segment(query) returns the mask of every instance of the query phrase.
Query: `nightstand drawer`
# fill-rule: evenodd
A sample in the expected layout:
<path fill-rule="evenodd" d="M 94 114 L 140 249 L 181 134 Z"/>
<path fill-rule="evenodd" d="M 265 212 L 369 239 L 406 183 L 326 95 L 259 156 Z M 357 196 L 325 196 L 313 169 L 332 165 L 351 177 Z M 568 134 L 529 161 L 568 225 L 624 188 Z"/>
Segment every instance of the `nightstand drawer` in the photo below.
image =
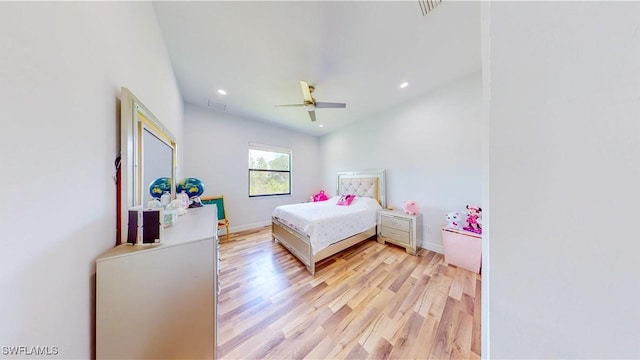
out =
<path fill-rule="evenodd" d="M 398 242 L 404 244 L 410 244 L 411 237 L 409 232 L 405 231 L 401 231 L 390 227 L 385 226 L 381 226 L 379 233 L 379 235 L 386 238 L 390 241 L 394 242 Z"/>
<path fill-rule="evenodd" d="M 387 227 L 399 230 L 405 232 L 409 232 L 411 227 L 410 219 L 405 219 L 396 217 L 386 216 L 381 216 L 381 227 Z"/>
<path fill-rule="evenodd" d="M 379 211 L 377 223 L 378 227 L 377 232 L 378 232 L 377 241 L 382 244 L 387 242 L 404 247 L 407 253 L 415 256 L 422 244 L 422 214 L 409 214 L 399 211 L 385 209 Z"/>

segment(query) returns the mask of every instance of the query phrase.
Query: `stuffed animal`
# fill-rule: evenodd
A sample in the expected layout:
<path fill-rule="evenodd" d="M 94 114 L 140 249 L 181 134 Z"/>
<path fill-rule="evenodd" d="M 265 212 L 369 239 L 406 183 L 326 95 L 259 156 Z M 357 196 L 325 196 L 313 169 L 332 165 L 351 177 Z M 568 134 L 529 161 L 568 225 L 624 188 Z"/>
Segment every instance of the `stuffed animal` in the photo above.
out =
<path fill-rule="evenodd" d="M 419 212 L 419 208 L 416 202 L 414 201 L 407 201 L 403 203 L 402 207 L 403 209 L 406 214 L 414 215 L 418 213 Z"/>
<path fill-rule="evenodd" d="M 476 205 L 466 205 L 468 215 L 467 220 L 468 226 L 465 226 L 463 229 L 474 233 L 481 234 L 482 230 L 481 223 L 482 225 L 481 213 L 482 209 Z"/>
<path fill-rule="evenodd" d="M 314 202 L 324 201 L 328 200 L 328 198 L 324 191 L 325 190 L 319 190 L 321 191 L 317 194 L 313 196 Z"/>
<path fill-rule="evenodd" d="M 458 212 L 450 212 L 445 214 L 446 217 L 448 222 L 446 228 L 461 230 L 462 228 L 461 218 L 461 214 Z"/>
<path fill-rule="evenodd" d="M 172 211 L 176 212 L 179 216 L 186 214 L 187 212 L 186 208 L 184 206 L 183 208 L 183 203 L 181 199 L 174 199 L 167 205 L 166 210 L 167 211 Z"/>

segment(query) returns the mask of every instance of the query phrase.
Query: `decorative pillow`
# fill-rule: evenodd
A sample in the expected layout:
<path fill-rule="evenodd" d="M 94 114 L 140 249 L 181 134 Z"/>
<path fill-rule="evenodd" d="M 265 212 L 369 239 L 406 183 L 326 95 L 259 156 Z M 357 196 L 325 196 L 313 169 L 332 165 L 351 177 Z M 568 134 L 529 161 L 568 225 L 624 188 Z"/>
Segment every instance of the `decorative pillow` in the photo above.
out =
<path fill-rule="evenodd" d="M 352 202 L 355 197 L 355 195 L 350 195 L 345 194 L 340 197 L 336 204 L 339 205 L 343 206 L 347 206 L 351 205 Z"/>

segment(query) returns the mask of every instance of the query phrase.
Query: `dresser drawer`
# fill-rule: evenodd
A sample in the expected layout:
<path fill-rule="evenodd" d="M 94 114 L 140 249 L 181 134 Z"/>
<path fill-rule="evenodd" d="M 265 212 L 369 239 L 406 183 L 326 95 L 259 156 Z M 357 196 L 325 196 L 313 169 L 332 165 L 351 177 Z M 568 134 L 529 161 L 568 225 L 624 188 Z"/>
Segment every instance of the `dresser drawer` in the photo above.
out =
<path fill-rule="evenodd" d="M 411 241 L 410 233 L 406 231 L 402 231 L 389 227 L 385 226 L 381 226 L 379 233 L 380 236 L 384 237 L 388 241 L 401 244 L 410 245 Z"/>
<path fill-rule="evenodd" d="M 381 226 L 396 229 L 405 232 L 409 232 L 411 227 L 410 219 L 405 219 L 396 217 L 386 216 L 381 216 Z"/>

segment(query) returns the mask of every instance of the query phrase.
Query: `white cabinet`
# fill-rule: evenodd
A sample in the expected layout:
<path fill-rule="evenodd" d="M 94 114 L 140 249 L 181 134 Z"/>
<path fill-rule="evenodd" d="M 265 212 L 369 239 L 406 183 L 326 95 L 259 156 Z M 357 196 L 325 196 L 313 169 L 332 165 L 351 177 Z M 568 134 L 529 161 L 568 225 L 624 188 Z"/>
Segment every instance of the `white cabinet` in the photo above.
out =
<path fill-rule="evenodd" d="M 217 226 L 217 212 L 215 206 L 206 206 L 201 208 L 189 209 L 187 214 L 180 217 L 176 225 L 164 229 L 164 238 L 160 244 L 138 246 L 123 244 L 111 249 L 99 257 L 96 262 L 96 355 L 98 359 L 114 358 L 121 359 L 169 358 L 214 359 L 215 355 L 218 249 Z"/>
<path fill-rule="evenodd" d="M 382 243 L 389 242 L 404 247 L 409 254 L 416 255 L 419 249 L 422 245 L 422 214 L 411 215 L 400 211 L 386 210 L 381 210 L 378 214 L 378 242 Z"/>

